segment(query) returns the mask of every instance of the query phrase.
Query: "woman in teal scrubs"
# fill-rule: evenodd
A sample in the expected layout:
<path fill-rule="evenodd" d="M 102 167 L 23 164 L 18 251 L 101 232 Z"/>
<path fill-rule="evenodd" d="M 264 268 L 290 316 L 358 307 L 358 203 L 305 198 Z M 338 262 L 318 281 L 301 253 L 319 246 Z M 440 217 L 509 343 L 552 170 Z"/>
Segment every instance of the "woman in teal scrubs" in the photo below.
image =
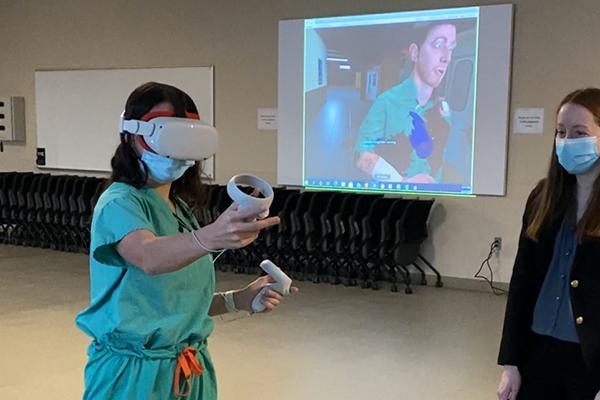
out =
<path fill-rule="evenodd" d="M 142 137 L 121 132 L 121 141 L 111 161 L 112 173 L 108 187 L 100 197 L 94 210 L 91 231 L 90 266 L 91 289 L 89 306 L 76 317 L 77 325 L 92 338 L 85 370 L 85 386 L 84 399 L 169 399 L 180 398 L 210 400 L 217 399 L 215 371 L 207 348 L 207 339 L 214 327 L 211 317 L 235 310 L 251 311 L 252 298 L 270 281 L 268 276 L 259 278 L 244 288 L 226 293 L 215 293 L 215 273 L 209 253 L 214 249 L 236 249 L 252 243 L 262 229 L 280 223 L 277 217 L 255 220 L 261 209 L 238 211 L 235 203 L 212 224 L 200 227 L 194 215 L 203 205 L 198 163 L 169 159 L 152 152 Z M 197 110 L 190 97 L 176 87 L 150 82 L 135 89 L 127 100 L 124 117 L 128 119 L 148 120 L 158 116 L 197 118 Z M 263 299 L 267 312 L 279 306 L 282 299 L 280 294 L 270 290 Z"/>

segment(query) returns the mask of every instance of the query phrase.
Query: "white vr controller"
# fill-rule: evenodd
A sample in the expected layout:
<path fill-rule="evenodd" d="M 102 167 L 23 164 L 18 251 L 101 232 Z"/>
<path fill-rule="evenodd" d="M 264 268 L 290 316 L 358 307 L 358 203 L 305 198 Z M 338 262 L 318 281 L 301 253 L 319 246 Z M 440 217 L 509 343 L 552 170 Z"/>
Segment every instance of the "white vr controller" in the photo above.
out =
<path fill-rule="evenodd" d="M 269 214 L 269 208 L 272 203 L 274 194 L 273 190 L 269 183 L 260 178 L 253 175 L 245 174 L 237 175 L 231 178 L 227 185 L 227 193 L 238 205 L 238 210 L 242 211 L 246 209 L 259 206 L 260 205 L 267 210 L 258 215 L 259 218 L 266 218 Z M 255 197 L 250 194 L 247 194 L 238 188 L 238 185 L 245 186 L 250 186 L 260 190 L 264 198 Z"/>
<path fill-rule="evenodd" d="M 262 288 L 260 292 L 255 296 L 252 302 L 252 310 L 257 313 L 264 311 L 266 307 L 262 302 L 263 297 L 268 290 L 273 290 L 285 296 L 289 294 L 292 281 L 282 270 L 269 260 L 265 260 L 261 262 L 260 266 L 266 273 L 272 277 L 275 281 Z"/>

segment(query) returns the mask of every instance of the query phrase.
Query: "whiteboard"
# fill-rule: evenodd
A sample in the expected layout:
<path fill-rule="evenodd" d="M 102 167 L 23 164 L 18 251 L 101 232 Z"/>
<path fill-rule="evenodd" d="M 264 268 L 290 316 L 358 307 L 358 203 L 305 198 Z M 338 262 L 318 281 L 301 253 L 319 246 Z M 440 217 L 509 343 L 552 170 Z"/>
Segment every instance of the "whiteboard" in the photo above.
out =
<path fill-rule="evenodd" d="M 213 67 L 149 68 L 75 70 L 40 70 L 35 72 L 35 84 L 38 160 L 38 168 L 77 170 L 84 171 L 111 171 L 110 161 L 120 141 L 118 126 L 119 115 L 123 112 L 127 98 L 134 89 L 145 82 L 152 81 L 169 84 L 179 88 L 191 96 L 197 107 L 202 120 L 214 126 L 214 100 Z M 206 178 L 214 179 L 214 156 L 204 162 L 203 169 Z"/>

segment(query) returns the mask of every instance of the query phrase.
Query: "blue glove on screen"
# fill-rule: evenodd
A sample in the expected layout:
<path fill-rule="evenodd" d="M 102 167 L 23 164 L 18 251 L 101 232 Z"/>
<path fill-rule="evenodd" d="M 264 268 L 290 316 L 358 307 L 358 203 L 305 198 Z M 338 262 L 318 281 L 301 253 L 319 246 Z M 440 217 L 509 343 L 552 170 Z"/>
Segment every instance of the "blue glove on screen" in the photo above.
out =
<path fill-rule="evenodd" d="M 424 159 L 428 158 L 432 154 L 433 148 L 433 143 L 432 139 L 427 130 L 425 122 L 421 116 L 415 112 L 411 111 L 409 114 L 412 119 L 413 127 L 410 137 L 410 142 L 416 153 L 419 158 Z"/>

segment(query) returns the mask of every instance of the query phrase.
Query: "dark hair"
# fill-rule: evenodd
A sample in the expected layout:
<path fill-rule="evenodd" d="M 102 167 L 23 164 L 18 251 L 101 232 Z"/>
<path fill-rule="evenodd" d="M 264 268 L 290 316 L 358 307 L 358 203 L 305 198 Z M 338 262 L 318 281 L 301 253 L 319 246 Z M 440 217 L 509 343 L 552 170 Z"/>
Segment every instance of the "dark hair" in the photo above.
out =
<path fill-rule="evenodd" d="M 124 119 L 139 119 L 146 114 L 156 105 L 163 102 L 168 102 L 174 107 L 174 117 L 186 117 L 186 112 L 198 114 L 197 109 L 192 99 L 186 93 L 175 87 L 165 84 L 154 82 L 148 82 L 136 88 L 129 96 L 126 102 L 124 114 Z M 106 187 L 113 182 L 123 182 L 138 188 L 145 186 L 148 178 L 148 170 L 146 164 L 141 161 L 142 168 L 140 168 L 140 158 L 135 147 L 135 138 L 132 134 L 120 132 L 121 142 L 118 146 L 111 160 L 112 173 Z M 204 188 L 201 182 L 201 173 L 200 162 L 196 163 L 186 171 L 183 176 L 172 183 L 169 198 L 174 199 L 176 195 L 186 202 L 196 214 L 205 204 L 206 197 Z"/>
<path fill-rule="evenodd" d="M 542 229 L 556 218 L 564 213 L 575 198 L 576 177 L 565 170 L 559 162 L 554 144 L 552 151 L 547 177 L 539 183 L 537 190 L 532 194 L 531 205 L 532 211 L 527 222 L 526 235 L 533 240 L 537 240 Z M 577 225 L 577 232 L 580 239 L 587 237 L 600 238 L 600 176 L 594 183 L 593 188 L 586 211 Z M 577 104 L 587 109 L 594 117 L 595 123 L 600 126 L 600 89 L 594 88 L 587 88 L 573 91 L 566 96 L 560 103 L 557 109 L 557 114 L 565 104 Z"/>
<path fill-rule="evenodd" d="M 453 25 L 458 31 L 457 24 L 457 20 L 434 20 L 436 21 L 419 22 L 415 23 L 413 27 L 412 38 L 411 42 L 417 45 L 420 50 L 423 44 L 424 44 L 428 34 L 434 28 L 441 25 Z"/>

